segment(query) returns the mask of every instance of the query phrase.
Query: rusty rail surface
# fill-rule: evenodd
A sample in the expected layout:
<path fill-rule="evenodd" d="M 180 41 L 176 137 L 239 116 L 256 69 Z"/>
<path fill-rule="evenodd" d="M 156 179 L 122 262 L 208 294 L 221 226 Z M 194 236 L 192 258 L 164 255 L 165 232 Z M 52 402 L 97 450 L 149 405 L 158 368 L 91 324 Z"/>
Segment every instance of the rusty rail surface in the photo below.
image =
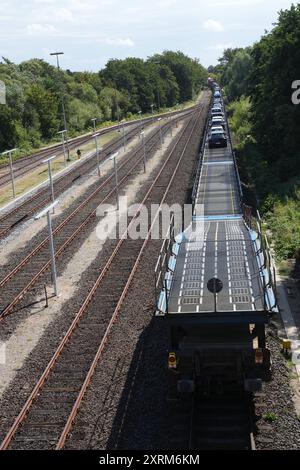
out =
<path fill-rule="evenodd" d="M 32 288 L 43 274 L 51 267 L 51 263 L 49 259 L 41 268 L 7 306 L 0 313 L 0 323 L 3 318 L 12 313 L 14 309 L 24 297 Z M 4 287 L 10 281 L 45 247 L 49 240 L 48 236 L 35 248 L 11 271 L 0 281 L 0 288 Z M 62 229 L 94 198 L 98 195 L 103 188 L 115 177 L 113 173 L 95 190 L 68 216 L 59 225 L 53 232 L 54 236 L 59 234 Z M 77 236 L 95 216 L 97 209 L 94 209 L 74 231 L 57 251 L 55 255 L 58 259 Z M 143 161 L 143 156 L 141 156 L 122 178 L 119 182 L 120 186 L 129 178 L 133 170 Z M 142 151 L 142 147 L 138 147 L 119 167 L 119 171 L 135 157 L 139 155 Z M 159 140 L 159 129 L 149 138 L 150 148 L 147 150 L 153 150 Z M 114 187 L 97 205 L 105 203 L 116 192 Z M 168 123 L 163 126 L 166 133 L 171 124 Z"/>
<path fill-rule="evenodd" d="M 182 138 L 189 125 L 189 120 L 168 155 L 162 166 L 143 199 L 125 232 L 117 244 L 89 293 L 88 294 L 68 330 L 37 383 L 8 433 L 0 446 L 0 450 L 6 450 L 10 445 L 21 425 L 26 419 L 35 399 L 37 398 L 65 348 L 70 341 L 79 324 L 80 321 L 86 312 L 96 292 L 104 278 L 111 268 L 114 260 L 117 260 L 117 256 L 121 248 L 125 241 L 125 236 L 130 227 L 138 216 L 143 204 L 145 204 L 155 186 L 156 187 L 160 177 L 175 153 L 178 143 Z M 56 450 L 64 447 L 66 440 L 96 368 L 103 354 L 104 349 L 114 324 L 117 319 L 135 273 L 139 265 L 143 253 L 148 243 L 151 230 L 151 226 L 137 256 L 128 279 L 108 324 L 99 346 L 96 354 L 89 369 L 79 393 L 56 446 Z M 201 115 L 195 121 L 185 143 L 183 150 L 180 155 L 175 168 L 171 175 L 160 202 L 160 207 L 164 201 L 174 180 L 198 121 Z M 156 216 L 160 213 L 158 209 Z"/>

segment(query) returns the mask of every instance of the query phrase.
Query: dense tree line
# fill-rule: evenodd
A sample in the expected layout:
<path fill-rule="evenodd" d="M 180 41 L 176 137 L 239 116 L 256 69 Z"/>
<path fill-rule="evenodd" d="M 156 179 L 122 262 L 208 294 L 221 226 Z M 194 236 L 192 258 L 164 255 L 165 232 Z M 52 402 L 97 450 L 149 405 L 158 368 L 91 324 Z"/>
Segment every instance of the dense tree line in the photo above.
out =
<path fill-rule="evenodd" d="M 292 83 L 300 78 L 300 4 L 279 12 L 278 19 L 271 31 L 266 33 L 260 40 L 251 47 L 243 49 L 227 49 L 216 67 L 210 67 L 209 72 L 214 73 L 220 81 L 231 104 L 229 110 L 241 161 L 249 170 L 254 180 L 261 207 L 273 233 L 275 246 L 278 255 L 283 258 L 300 255 L 300 206 L 299 202 L 300 170 L 300 105 L 292 104 Z"/>
<path fill-rule="evenodd" d="M 295 106 L 291 99 L 292 91 L 291 87 L 293 81 L 300 78 L 300 5 L 292 6 L 290 10 L 280 12 L 277 24 L 272 31 L 264 36 L 260 42 L 254 45 L 252 52 L 253 61 L 254 65 L 249 78 L 250 92 L 252 107 L 254 132 L 257 140 L 263 149 L 266 160 L 274 169 L 281 182 L 285 181 L 295 175 L 300 173 L 300 135 L 299 131 L 300 113 L 300 106 Z"/>
<path fill-rule="evenodd" d="M 219 60 L 219 64 L 215 67 L 209 67 L 208 71 L 213 73 L 218 81 L 219 80 L 222 86 L 225 87 L 227 98 L 231 101 L 238 99 L 245 95 L 249 94 L 249 79 L 251 71 L 254 65 L 252 55 L 251 56 L 252 47 L 246 48 L 235 48 L 233 49 L 229 48 L 224 51 L 223 55 Z"/>
<path fill-rule="evenodd" d="M 151 104 L 160 109 L 190 100 L 200 91 L 207 79 L 207 72 L 196 59 L 192 59 L 180 52 L 165 51 L 146 60 L 135 58 L 128 58 L 124 60 L 111 59 L 105 68 L 97 73 L 87 72 L 75 72 L 59 70 L 41 59 L 33 59 L 17 65 L 5 58 L 0 63 L 0 79 L 5 83 L 7 91 L 7 104 L 0 106 L 0 151 L 17 146 L 27 150 L 57 137 L 57 132 L 64 127 L 61 109 L 61 93 L 64 99 L 69 130 L 71 135 L 91 128 L 91 118 L 97 117 L 102 121 L 114 121 L 129 117 L 138 112 L 151 112 Z"/>
<path fill-rule="evenodd" d="M 278 177 L 280 181 L 286 181 L 296 173 L 300 173 L 300 135 L 299 131 L 300 107 L 293 104 L 291 99 L 293 82 L 300 79 L 300 6 L 299 4 L 279 13 L 278 19 L 272 30 L 264 35 L 261 40 L 250 47 L 243 49 L 227 49 L 219 61 L 219 65 L 212 70 L 217 73 L 230 101 L 240 100 L 242 96 L 249 96 L 251 104 L 251 120 L 253 127 L 253 135 L 262 149 L 267 162 Z"/>

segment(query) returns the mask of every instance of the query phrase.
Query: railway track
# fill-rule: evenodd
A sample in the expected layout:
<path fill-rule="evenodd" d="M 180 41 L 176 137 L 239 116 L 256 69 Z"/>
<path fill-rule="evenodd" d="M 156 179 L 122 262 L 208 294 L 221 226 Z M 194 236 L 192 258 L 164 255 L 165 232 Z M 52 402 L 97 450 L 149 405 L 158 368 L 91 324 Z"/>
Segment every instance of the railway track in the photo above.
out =
<path fill-rule="evenodd" d="M 6 236 L 17 226 L 27 220 L 36 212 L 48 204 L 51 200 L 51 198 L 48 187 L 44 187 L 22 202 L 13 209 L 0 217 L 0 239 Z M 74 167 L 54 180 L 54 191 L 56 196 L 58 196 L 71 186 L 76 181 L 85 174 L 87 174 L 96 168 L 95 153 L 90 158 L 86 159 L 80 164 Z M 102 161 L 106 160 L 107 156 L 119 149 L 123 144 L 123 137 L 115 139 L 112 143 L 106 145 L 100 155 Z M 138 135 L 140 128 L 140 122 L 137 126 L 129 131 L 126 136 L 128 142 Z M 188 110 L 177 115 L 181 116 L 189 115 L 192 111 Z M 146 124 L 152 124 L 149 119 Z"/>
<path fill-rule="evenodd" d="M 32 155 L 17 159 L 13 162 L 14 172 L 14 177 L 17 179 L 25 175 L 41 165 L 43 160 L 56 153 L 60 155 L 63 151 L 61 143 L 40 151 Z M 69 149 L 71 150 L 81 145 L 84 145 L 92 140 L 92 136 L 91 135 L 78 138 L 74 141 L 70 141 L 69 145 Z M 9 169 L 9 165 L 4 164 L 0 166 L 0 169 L 8 169 L 8 172 L 0 176 L 0 188 L 7 185 L 11 182 L 11 177 Z M 100 134 L 103 135 L 108 131 Z"/>
<path fill-rule="evenodd" d="M 43 160 L 54 154 L 63 154 L 63 145 L 60 143 L 52 145 L 52 146 L 41 150 L 33 154 L 18 159 L 13 162 L 14 168 L 14 177 L 17 179 L 23 176 L 41 165 Z M 93 139 L 93 134 L 87 134 L 69 140 L 69 149 L 71 150 L 87 143 Z M 0 188 L 10 183 L 11 179 L 9 167 L 9 164 L 0 164 L 0 170 L 7 170 L 7 173 L 0 175 Z M 139 121 L 129 121 L 124 123 L 124 127 L 137 126 L 139 127 L 142 124 L 151 124 L 153 117 L 137 120 Z M 118 125 L 114 125 L 104 129 L 97 131 L 100 136 L 120 129 L 119 123 Z M 170 113 L 166 113 L 161 116 L 169 116 L 174 115 L 174 112 Z"/>
<path fill-rule="evenodd" d="M 0 239 L 9 234 L 15 227 L 29 218 L 41 208 L 48 204 L 51 200 L 51 198 L 48 187 L 43 187 L 27 199 L 12 210 L 4 215 L 0 219 Z M 63 174 L 54 181 L 54 190 L 57 197 L 68 188 L 83 175 L 88 173 L 93 170 L 96 166 L 94 155 L 78 164 L 75 168 L 70 168 L 69 171 Z M 103 151 L 101 153 L 101 162 L 111 153 L 115 152 L 121 146 L 124 139 L 120 137 L 104 147 Z M 139 126 L 131 130 L 127 135 L 127 140 L 128 142 L 134 138 L 138 134 Z"/>
<path fill-rule="evenodd" d="M 170 428 L 172 429 L 170 443 L 172 449 L 187 449 L 191 451 L 208 450 L 255 450 L 255 443 L 252 430 L 252 423 L 253 407 L 251 397 L 246 395 L 242 390 L 221 395 L 213 395 L 206 397 L 197 393 L 171 402 L 170 405 Z"/>
<path fill-rule="evenodd" d="M 112 328 L 116 321 L 149 239 L 151 228 L 150 226 L 146 240 L 130 240 L 122 236 L 115 246 L 94 284 L 77 313 L 72 323 L 16 419 L 1 445 L 0 449 L 63 449 L 98 363 L 101 359 Z M 163 204 L 171 188 L 194 132 L 201 113 L 195 113 L 188 121 L 165 159 L 155 179 L 148 182 L 147 191 L 135 213 L 129 223 L 128 230 L 138 217 L 142 205 Z"/>
<path fill-rule="evenodd" d="M 214 397 L 205 399 L 195 395 L 192 401 L 189 442 L 189 450 L 255 450 L 255 445 L 252 432 L 251 419 L 251 405 L 250 398 L 243 393 L 226 396 Z"/>
<path fill-rule="evenodd" d="M 16 265 L 5 274 L 5 268 L 2 266 L 2 272 L 4 276 L 0 281 L 1 296 L 0 303 L 0 321 L 14 310 L 24 297 L 50 268 L 51 264 L 49 259 L 48 236 L 47 236 L 26 254 L 21 259 Z M 95 220 L 96 212 L 99 205 L 110 202 L 114 202 L 115 186 L 114 173 L 112 172 L 94 189 L 88 190 L 82 202 L 69 214 L 64 217 L 53 232 L 56 250 L 56 258 L 59 258 L 78 236 L 89 224 Z M 143 161 L 143 148 L 140 144 L 136 149 L 132 150 L 118 168 L 119 182 L 119 188 L 125 183 L 132 174 L 134 170 L 138 169 Z M 160 135 L 160 130 L 154 130 L 145 142 L 148 155 L 154 152 L 159 141 Z M 174 122 L 165 124 L 162 128 L 163 135 L 167 133 Z"/>

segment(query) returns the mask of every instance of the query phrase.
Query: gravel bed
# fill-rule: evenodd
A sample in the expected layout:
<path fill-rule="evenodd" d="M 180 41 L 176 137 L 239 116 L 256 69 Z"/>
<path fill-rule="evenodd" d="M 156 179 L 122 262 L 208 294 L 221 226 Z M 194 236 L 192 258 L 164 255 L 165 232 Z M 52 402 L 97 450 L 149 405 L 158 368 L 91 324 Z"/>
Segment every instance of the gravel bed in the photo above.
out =
<path fill-rule="evenodd" d="M 111 252 L 115 242 L 109 240 L 104 246 L 100 255 L 83 275 L 76 295 L 65 304 L 62 310 L 60 317 L 46 329 L 44 336 L 27 360 L 8 390 L 4 395 L 0 403 L 1 414 L 0 417 L 0 439 L 4 436 L 21 406 L 25 401 L 37 378 L 43 370 L 51 357 L 60 340 L 66 331 L 73 317 L 77 312 L 82 300 L 90 289 L 93 283 L 105 261 Z M 16 317 L 9 326 L 9 316 L 6 322 L 7 335 L 15 327 Z M 140 192 L 138 199 L 140 200 L 147 189 L 147 184 Z M 76 246 L 80 244 L 78 239 L 72 249 L 73 253 L 76 249 Z M 63 269 L 66 262 L 65 259 L 58 269 Z"/>
<path fill-rule="evenodd" d="M 18 413 L 25 402 L 37 379 L 42 373 L 51 358 L 59 343 L 67 331 L 74 317 L 78 311 L 81 305 L 83 300 L 93 285 L 95 280 L 98 276 L 101 269 L 110 255 L 115 244 L 114 240 L 109 240 L 104 245 L 100 254 L 87 271 L 82 274 L 81 281 L 75 296 L 64 304 L 60 314 L 56 321 L 51 323 L 45 331 L 41 339 L 25 362 L 22 368 L 18 372 L 14 380 L 4 394 L 0 402 L 0 440 L 3 438 L 9 427 L 13 422 L 13 418 Z M 8 335 L 10 322 L 14 326 L 15 320 L 12 316 L 7 318 L 6 323 L 6 329 Z M 24 309 L 24 315 L 30 315 L 29 309 Z"/>
<path fill-rule="evenodd" d="M 155 259 L 159 250 L 160 246 L 152 242 L 148 247 L 145 253 L 130 292 L 122 309 L 121 315 L 110 338 L 106 353 L 98 367 L 81 409 L 76 419 L 74 427 L 66 446 L 67 449 L 159 449 L 162 444 L 162 436 L 167 435 L 163 430 L 167 429 L 168 417 L 166 410 L 167 383 L 166 366 L 166 354 L 168 347 L 168 339 L 166 325 L 163 319 L 153 318 L 154 310 L 154 294 L 152 274 L 155 264 Z"/>
<path fill-rule="evenodd" d="M 293 400 L 293 391 L 291 387 L 291 379 L 295 378 L 295 372 L 292 366 L 282 355 L 280 344 L 276 329 L 271 326 L 267 328 L 267 337 L 268 345 L 271 351 L 273 363 L 271 381 L 263 383 L 263 391 L 255 397 L 256 421 L 257 431 L 255 438 L 257 449 L 276 450 L 294 450 L 300 448 L 300 417 L 297 416 Z M 300 383 L 298 380 L 298 387 L 300 390 Z"/>
<path fill-rule="evenodd" d="M 151 449 L 168 448 L 168 433 L 170 413 L 170 407 L 166 400 L 168 384 L 166 370 L 166 364 L 168 345 L 168 335 L 164 319 L 154 317 L 155 303 L 154 280 L 154 269 L 161 245 L 159 241 L 151 241 L 143 255 L 142 260 L 109 341 L 106 352 L 97 369 L 66 445 L 66 449 Z M 194 142 L 193 150 L 188 152 L 181 165 L 166 202 L 184 204 L 187 200 L 192 185 L 201 133 L 200 128 L 198 140 Z"/>
<path fill-rule="evenodd" d="M 71 175 L 83 172 L 85 174 L 90 172 L 90 164 L 95 157 L 95 151 L 91 150 L 80 161 L 76 160 L 71 163 L 70 165 L 53 176 L 54 188 L 57 184 L 59 185 L 66 180 L 66 184 L 69 188 L 69 180 Z M 1 218 L 9 213 L 14 209 L 17 209 L 22 204 L 38 193 L 43 191 L 49 185 L 49 181 L 44 181 L 35 187 L 26 191 L 25 193 L 17 197 L 15 201 L 13 200 L 2 208 L 0 208 L 0 224 L 1 222 Z M 104 153 L 111 148 L 115 148 L 116 146 L 122 147 L 123 143 L 123 138 L 119 136 L 113 139 L 104 146 Z M 130 140 L 136 135 L 138 126 L 131 125 L 127 127 L 126 137 L 130 136 Z M 92 142 L 92 137 L 88 140 Z M 16 163 L 22 161 L 18 159 Z M 31 170 L 35 170 L 38 165 Z M 71 180 L 71 185 L 73 184 Z"/>
<path fill-rule="evenodd" d="M 119 321 L 113 332 L 105 355 L 98 367 L 90 389 L 76 419 L 73 430 L 66 445 L 66 449 L 142 449 L 153 450 L 170 448 L 170 421 L 172 413 L 172 404 L 166 401 L 167 391 L 166 354 L 168 347 L 168 339 L 166 325 L 162 319 L 153 318 L 154 307 L 153 270 L 160 246 L 151 241 L 145 253 L 129 294 L 124 304 Z M 273 367 L 271 380 L 264 382 L 262 392 L 255 397 L 256 413 L 255 423 L 256 429 L 255 438 L 258 450 L 300 449 L 300 422 L 295 410 L 290 383 L 293 371 L 281 354 L 279 340 L 274 329 L 270 326 L 267 330 L 267 340 L 272 353 Z M 189 185 L 182 181 L 175 186 L 173 202 L 182 202 L 186 196 Z M 181 168 L 180 174 L 191 174 L 191 169 L 186 161 L 185 169 Z M 274 413 L 274 422 L 267 422 L 270 415 Z"/>
<path fill-rule="evenodd" d="M 42 300 L 44 298 L 43 283 L 50 284 L 50 271 L 41 278 L 37 284 L 24 298 L 16 308 L 12 315 L 10 315 L 1 323 L 0 334 L 0 341 L 6 341 L 18 326 L 31 312 L 27 307 L 32 305 L 38 295 Z M 1 278 L 11 271 L 22 259 L 32 251 L 32 249 L 45 239 L 48 235 L 48 230 L 46 226 L 37 235 L 33 237 L 27 245 L 17 250 L 10 255 L 8 262 L 1 266 Z M 60 257 L 57 265 L 58 275 L 61 275 L 75 252 L 77 251 L 84 241 L 95 228 L 99 219 L 95 219 L 90 221 L 83 231 L 81 231 L 64 252 L 64 255 Z M 57 216 L 53 222 L 53 230 L 72 213 L 99 185 L 98 180 L 88 188 L 89 189 L 82 194 L 72 203 L 65 208 L 61 214 Z M 103 196 L 108 192 L 107 188 L 99 193 Z M 18 229 L 17 235 L 22 236 L 22 230 Z M 155 152 L 155 149 L 149 152 L 148 158 Z M 126 186 L 130 184 L 131 178 L 127 178 Z M 139 195 L 144 194 L 142 189 Z M 155 174 L 159 171 L 156 168 Z M 131 151 L 135 152 L 136 148 Z M 101 178 L 100 182 L 105 179 Z M 111 183 L 108 187 L 112 187 Z"/>
<path fill-rule="evenodd" d="M 169 423 L 172 405 L 166 401 L 167 391 L 166 354 L 168 347 L 168 337 L 165 321 L 154 317 L 154 298 L 153 271 L 161 244 L 161 241 L 151 241 L 144 254 L 119 318 L 112 333 L 103 359 L 98 366 L 92 382 L 66 445 L 66 449 L 146 449 L 153 450 L 170 448 L 169 435 Z M 255 438 L 257 449 L 277 450 L 300 449 L 300 421 L 295 410 L 290 382 L 294 373 L 290 365 L 282 356 L 276 330 L 271 325 L 268 329 L 267 340 L 272 353 L 273 369 L 271 380 L 263 383 L 263 391 L 255 396 L 256 414 L 255 424 L 256 428 Z M 109 240 L 104 246 L 100 255 L 83 275 L 76 295 L 65 304 L 58 320 L 47 328 L 43 337 L 26 362 L 0 403 L 0 440 L 4 436 L 20 407 L 25 401 L 35 381 L 49 360 L 86 294 L 112 250 L 114 242 Z M 182 163 L 178 177 L 169 195 L 171 203 L 183 203 L 187 201 L 195 169 L 196 152 Z M 19 320 L 8 318 L 5 323 L 4 338 L 12 334 L 16 323 L 26 316 L 26 308 Z M 60 273 L 64 269 L 68 260 L 68 255 L 59 265 Z M 73 253 L 81 244 L 83 239 L 78 239 L 72 247 Z M 41 291 L 35 289 L 30 297 Z M 139 195 L 140 200 L 146 191 L 142 191 Z M 89 235 L 85 231 L 84 238 Z"/>

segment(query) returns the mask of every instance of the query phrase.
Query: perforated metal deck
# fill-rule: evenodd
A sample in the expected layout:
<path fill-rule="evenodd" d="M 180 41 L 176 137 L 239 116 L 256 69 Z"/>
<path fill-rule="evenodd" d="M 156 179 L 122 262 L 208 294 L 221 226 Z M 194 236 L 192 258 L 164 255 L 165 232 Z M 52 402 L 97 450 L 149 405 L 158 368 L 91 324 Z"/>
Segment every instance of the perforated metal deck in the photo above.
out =
<path fill-rule="evenodd" d="M 206 147 L 204 155 L 199 184 L 196 196 L 196 204 L 204 204 L 204 215 L 232 215 L 241 214 L 240 202 L 233 157 L 231 152 L 227 149 L 215 149 L 211 150 Z"/>
<path fill-rule="evenodd" d="M 209 312 L 214 311 L 214 298 L 207 288 L 207 281 L 215 276 L 223 281 L 223 291 L 217 295 L 217 309 L 221 311 L 254 311 L 263 309 L 262 293 L 258 266 L 249 232 L 242 220 L 222 220 L 205 222 L 205 229 L 204 242 L 194 241 L 183 241 L 180 246 L 176 264 L 176 268 L 173 278 L 168 306 L 168 313 L 186 313 Z"/>
<path fill-rule="evenodd" d="M 174 314 L 214 312 L 214 296 L 207 289 L 207 281 L 215 276 L 223 282 L 223 291 L 217 295 L 217 311 L 227 312 L 260 311 L 264 310 L 264 297 L 258 263 L 250 233 L 243 219 L 238 186 L 238 181 L 231 147 L 224 149 L 209 149 L 206 144 L 195 203 L 204 205 L 204 241 L 182 241 L 179 250 L 176 260 L 176 267 L 172 277 L 170 293 L 168 303 L 168 314 Z"/>

